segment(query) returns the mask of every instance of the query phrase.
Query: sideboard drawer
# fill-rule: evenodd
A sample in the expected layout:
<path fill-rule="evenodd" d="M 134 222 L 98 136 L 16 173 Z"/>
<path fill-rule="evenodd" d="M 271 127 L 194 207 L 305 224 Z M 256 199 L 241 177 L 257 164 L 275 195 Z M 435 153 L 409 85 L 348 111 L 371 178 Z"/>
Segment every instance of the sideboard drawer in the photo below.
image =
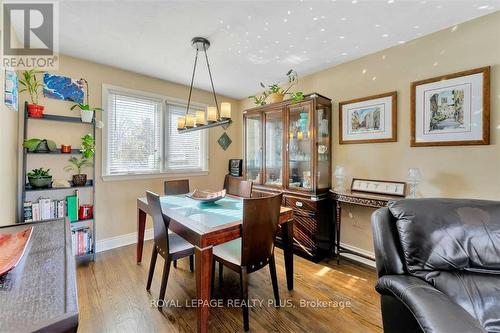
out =
<path fill-rule="evenodd" d="M 288 207 L 301 210 L 308 211 L 308 213 L 315 213 L 317 208 L 316 203 L 316 202 L 293 197 L 286 197 L 285 199 L 285 203 Z"/>

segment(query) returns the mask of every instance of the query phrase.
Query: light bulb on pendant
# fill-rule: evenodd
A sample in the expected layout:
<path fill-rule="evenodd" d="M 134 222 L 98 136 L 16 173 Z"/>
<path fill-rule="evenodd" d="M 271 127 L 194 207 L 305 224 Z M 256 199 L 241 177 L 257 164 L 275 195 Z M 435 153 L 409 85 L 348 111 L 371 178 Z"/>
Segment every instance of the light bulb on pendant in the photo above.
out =
<path fill-rule="evenodd" d="M 224 119 L 230 119 L 231 117 L 231 104 L 227 102 L 223 102 L 222 104 L 221 102 L 221 118 Z"/>

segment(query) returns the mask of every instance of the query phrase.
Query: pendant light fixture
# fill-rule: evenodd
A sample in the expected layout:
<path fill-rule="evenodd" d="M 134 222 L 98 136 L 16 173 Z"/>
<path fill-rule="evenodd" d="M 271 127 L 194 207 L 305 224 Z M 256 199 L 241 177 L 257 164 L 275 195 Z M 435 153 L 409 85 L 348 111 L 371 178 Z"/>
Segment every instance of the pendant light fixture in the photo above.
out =
<path fill-rule="evenodd" d="M 223 102 L 219 108 L 212 77 L 207 51 L 210 46 L 210 42 L 206 38 L 200 37 L 194 37 L 191 42 L 196 51 L 195 58 L 190 87 L 188 101 L 186 111 L 186 115 L 178 117 L 177 122 L 178 133 L 184 133 L 219 126 L 226 128 L 231 124 L 231 103 Z M 215 106 L 208 106 L 206 111 L 197 111 L 196 114 L 190 114 L 189 111 L 198 57 L 200 51 L 204 53 L 210 80 Z"/>

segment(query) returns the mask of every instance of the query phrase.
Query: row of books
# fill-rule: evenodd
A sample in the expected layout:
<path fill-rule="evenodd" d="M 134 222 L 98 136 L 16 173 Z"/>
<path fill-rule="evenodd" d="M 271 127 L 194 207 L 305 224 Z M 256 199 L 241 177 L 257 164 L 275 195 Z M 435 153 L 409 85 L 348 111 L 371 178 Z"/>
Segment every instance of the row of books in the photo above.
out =
<path fill-rule="evenodd" d="M 24 221 L 29 222 L 45 220 L 63 217 L 67 216 L 67 202 L 64 200 L 53 200 L 45 198 L 40 198 L 38 202 L 34 202 L 28 201 L 24 202 Z"/>
<path fill-rule="evenodd" d="M 46 220 L 65 217 L 67 216 L 71 223 L 78 220 L 79 198 L 78 190 L 76 190 L 74 195 L 67 196 L 65 200 L 53 200 L 45 198 L 40 198 L 36 201 L 33 202 L 29 201 L 24 201 L 24 210 L 23 214 L 25 222 L 30 222 Z"/>
<path fill-rule="evenodd" d="M 84 228 L 72 230 L 72 247 L 73 255 L 78 256 L 88 254 L 93 252 L 92 239 L 92 233 L 89 227 Z"/>

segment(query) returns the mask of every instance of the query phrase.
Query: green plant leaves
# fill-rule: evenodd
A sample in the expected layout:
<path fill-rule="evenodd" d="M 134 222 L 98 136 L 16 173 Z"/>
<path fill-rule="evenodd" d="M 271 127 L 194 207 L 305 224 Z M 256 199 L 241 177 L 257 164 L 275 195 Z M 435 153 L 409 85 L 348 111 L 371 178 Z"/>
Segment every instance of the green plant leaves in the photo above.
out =
<path fill-rule="evenodd" d="M 39 169 L 34 169 L 31 171 L 27 173 L 28 178 L 44 178 L 51 177 L 50 173 L 50 169 L 43 170 L 45 169 L 42 168 L 37 168 Z"/>

